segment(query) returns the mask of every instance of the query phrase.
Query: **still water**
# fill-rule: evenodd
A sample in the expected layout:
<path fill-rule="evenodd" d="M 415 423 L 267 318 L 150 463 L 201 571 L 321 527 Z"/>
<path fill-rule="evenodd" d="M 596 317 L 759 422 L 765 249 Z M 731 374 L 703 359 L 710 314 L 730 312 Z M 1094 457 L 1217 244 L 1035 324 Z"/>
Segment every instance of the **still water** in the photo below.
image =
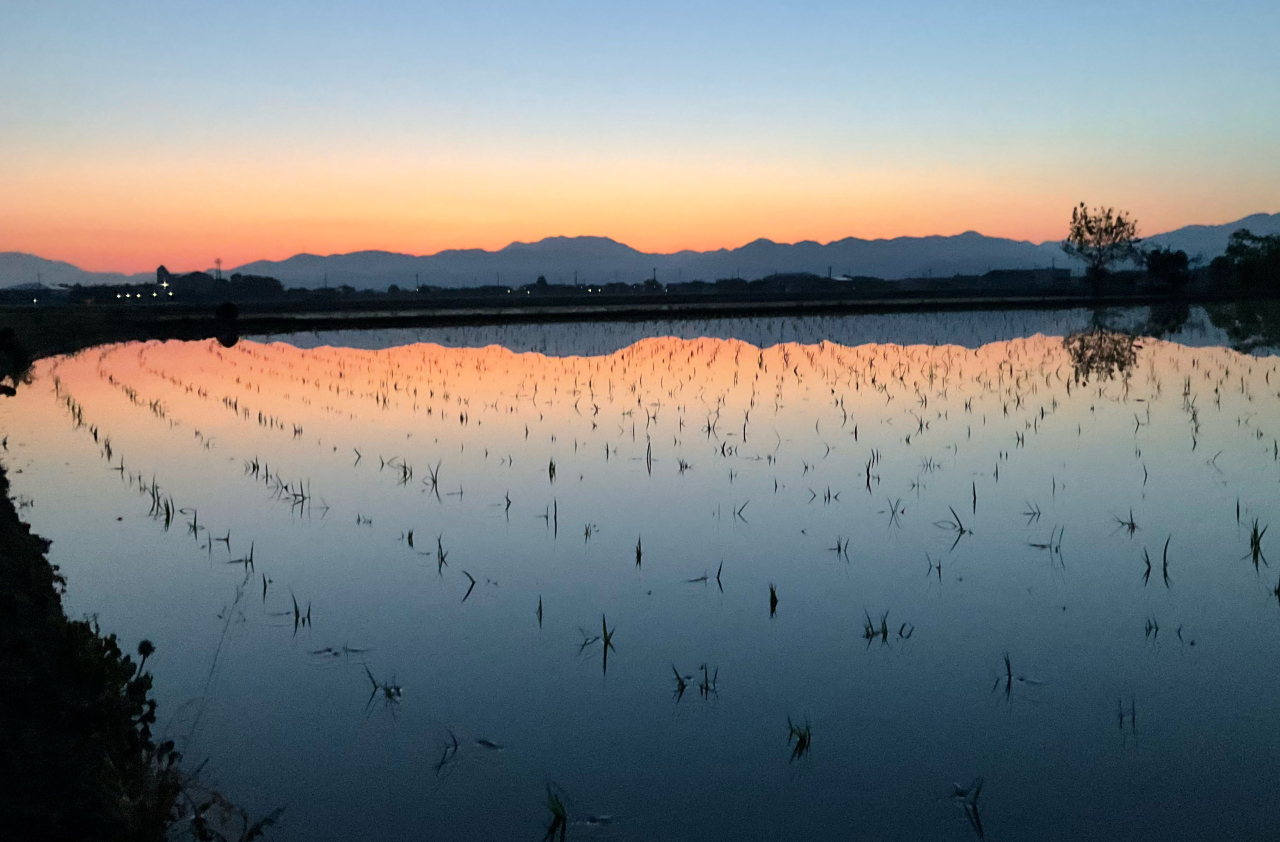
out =
<path fill-rule="evenodd" d="M 13 494 L 68 579 L 67 609 L 134 643 L 150 638 L 161 728 L 214 786 L 255 815 L 286 807 L 275 839 L 542 839 L 563 804 L 569 839 L 1132 839 L 1271 838 L 1280 797 L 1280 587 L 1266 557 L 1280 513 L 1280 361 L 1231 351 L 1199 312 L 1170 340 L 1146 338 L 1089 367 L 1061 339 L 1091 323 L 1085 311 L 479 328 L 258 337 L 227 348 L 214 341 L 121 344 L 38 362 L 33 382 L 0 408 Z"/>

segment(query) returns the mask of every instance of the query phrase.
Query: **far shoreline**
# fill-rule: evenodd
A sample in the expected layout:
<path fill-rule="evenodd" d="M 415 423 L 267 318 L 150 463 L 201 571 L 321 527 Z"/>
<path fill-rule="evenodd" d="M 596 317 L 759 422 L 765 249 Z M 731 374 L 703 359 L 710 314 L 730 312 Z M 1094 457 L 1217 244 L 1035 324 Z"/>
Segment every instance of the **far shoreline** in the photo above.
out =
<path fill-rule="evenodd" d="M 242 335 L 283 335 L 316 331 L 443 327 L 542 322 L 553 323 L 706 319 L 723 318 L 1019 310 L 1098 309 L 1160 305 L 1183 307 L 1255 301 L 1235 294 L 1196 289 L 1173 293 L 1150 290 L 1093 294 L 1071 291 L 1008 295 L 975 293 L 862 296 L 711 297 L 707 296 L 601 296 L 533 300 L 519 304 L 482 298 L 433 303 L 399 300 L 362 300 L 315 302 L 242 302 L 235 318 L 217 318 L 213 305 L 77 305 L 0 307 L 0 328 L 12 328 L 16 340 L 34 358 L 73 352 L 92 346 L 130 340 L 195 340 L 211 338 L 230 340 Z"/>

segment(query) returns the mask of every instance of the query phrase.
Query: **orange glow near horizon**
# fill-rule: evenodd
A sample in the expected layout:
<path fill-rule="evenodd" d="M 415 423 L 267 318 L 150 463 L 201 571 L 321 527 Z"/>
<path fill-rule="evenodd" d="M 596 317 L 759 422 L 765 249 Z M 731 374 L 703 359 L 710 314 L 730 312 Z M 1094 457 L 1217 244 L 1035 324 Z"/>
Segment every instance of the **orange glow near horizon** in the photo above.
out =
<path fill-rule="evenodd" d="M 507 160 L 449 157 L 422 160 L 406 155 L 365 161 L 237 159 L 193 165 L 190 161 L 69 162 L 15 168 L 0 210 L 0 251 L 20 251 L 69 262 L 89 271 L 149 272 L 162 263 L 177 271 L 207 268 L 219 256 L 227 268 L 258 260 L 280 260 L 298 253 L 331 254 L 372 249 L 423 255 L 454 248 L 499 249 L 515 241 L 534 241 L 551 236 L 603 235 L 647 253 L 735 248 L 762 236 L 779 242 L 957 234 L 967 230 L 1039 243 L 1064 236 L 1064 215 L 1084 194 L 1105 194 L 1101 189 L 1081 189 L 1074 179 L 1041 176 L 1036 184 L 1007 173 L 996 179 L 949 167 L 857 169 L 736 159 L 696 160 Z M 1185 196 L 1147 196 L 1144 201 L 1115 202 L 1137 214 L 1145 234 L 1192 223 L 1228 222 L 1239 208 Z M 1140 196 L 1138 189 L 1110 186 L 1110 192 Z"/>

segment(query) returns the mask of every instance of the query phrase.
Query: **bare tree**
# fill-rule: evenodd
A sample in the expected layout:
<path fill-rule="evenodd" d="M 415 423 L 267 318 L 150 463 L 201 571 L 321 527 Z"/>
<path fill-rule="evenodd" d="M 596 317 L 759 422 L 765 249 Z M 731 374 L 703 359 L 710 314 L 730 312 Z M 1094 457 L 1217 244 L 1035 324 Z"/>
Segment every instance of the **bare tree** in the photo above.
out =
<path fill-rule="evenodd" d="M 1070 256 L 1081 259 L 1086 263 L 1089 276 L 1095 278 L 1103 276 L 1111 265 L 1136 258 L 1139 254 L 1138 250 L 1137 223 L 1125 212 L 1101 207 L 1091 212 L 1082 202 L 1078 207 L 1073 209 L 1069 234 L 1060 247 Z"/>

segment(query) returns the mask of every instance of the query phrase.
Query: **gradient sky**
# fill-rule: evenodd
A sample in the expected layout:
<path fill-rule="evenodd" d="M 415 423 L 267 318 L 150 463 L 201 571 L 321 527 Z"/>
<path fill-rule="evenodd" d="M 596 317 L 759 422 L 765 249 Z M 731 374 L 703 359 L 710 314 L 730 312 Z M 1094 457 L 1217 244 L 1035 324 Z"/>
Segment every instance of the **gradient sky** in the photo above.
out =
<path fill-rule="evenodd" d="M 0 11 L 0 251 L 25 251 L 99 270 L 187 269 L 293 255 L 375 248 L 424 254 L 455 247 L 492 248 L 551 235 L 603 234 L 646 250 L 733 247 L 762 236 L 781 241 L 957 233 L 967 230 L 1036 241 L 1061 238 L 1073 203 L 1112 204 L 1134 212 L 1144 233 L 1280 210 L 1280 4 L 1274 0 L 1051 2 L 633 2 L 429 2 L 3 0 Z"/>

